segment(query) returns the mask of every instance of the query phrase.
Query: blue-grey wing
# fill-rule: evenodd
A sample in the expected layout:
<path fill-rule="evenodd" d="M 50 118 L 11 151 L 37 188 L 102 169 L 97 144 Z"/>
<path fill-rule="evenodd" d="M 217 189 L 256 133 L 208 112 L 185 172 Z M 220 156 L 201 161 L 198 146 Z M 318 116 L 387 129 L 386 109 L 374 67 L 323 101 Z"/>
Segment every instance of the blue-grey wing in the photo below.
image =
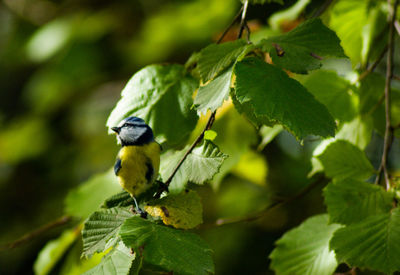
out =
<path fill-rule="evenodd" d="M 122 167 L 122 163 L 120 158 L 118 157 L 117 156 L 116 162 L 114 166 L 114 171 L 115 175 L 118 175 L 118 173 Z"/>

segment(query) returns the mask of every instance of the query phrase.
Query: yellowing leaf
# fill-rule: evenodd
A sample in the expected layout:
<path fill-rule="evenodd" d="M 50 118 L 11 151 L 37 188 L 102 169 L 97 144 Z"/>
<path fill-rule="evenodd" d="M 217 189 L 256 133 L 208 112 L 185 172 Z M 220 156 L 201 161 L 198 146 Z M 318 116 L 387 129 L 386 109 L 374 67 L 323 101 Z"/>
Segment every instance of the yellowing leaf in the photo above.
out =
<path fill-rule="evenodd" d="M 151 216 L 156 217 L 160 217 L 165 225 L 170 225 L 176 228 L 186 229 L 190 229 L 195 227 L 203 222 L 202 217 L 202 207 L 200 199 L 196 192 L 192 191 L 186 191 L 176 195 L 170 195 L 166 197 L 160 199 L 144 207 L 146 212 L 148 212 Z"/>

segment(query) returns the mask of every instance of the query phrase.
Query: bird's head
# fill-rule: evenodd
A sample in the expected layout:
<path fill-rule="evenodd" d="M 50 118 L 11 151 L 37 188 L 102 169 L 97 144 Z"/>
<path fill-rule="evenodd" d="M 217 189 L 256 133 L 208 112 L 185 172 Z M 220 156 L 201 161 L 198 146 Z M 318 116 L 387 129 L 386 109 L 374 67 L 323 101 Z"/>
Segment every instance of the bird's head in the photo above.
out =
<path fill-rule="evenodd" d="M 144 121 L 143 119 L 136 117 L 131 116 L 125 119 L 116 127 L 111 128 L 117 135 L 118 139 L 122 146 L 133 145 L 142 145 L 154 141 L 154 138 L 152 130 Z"/>

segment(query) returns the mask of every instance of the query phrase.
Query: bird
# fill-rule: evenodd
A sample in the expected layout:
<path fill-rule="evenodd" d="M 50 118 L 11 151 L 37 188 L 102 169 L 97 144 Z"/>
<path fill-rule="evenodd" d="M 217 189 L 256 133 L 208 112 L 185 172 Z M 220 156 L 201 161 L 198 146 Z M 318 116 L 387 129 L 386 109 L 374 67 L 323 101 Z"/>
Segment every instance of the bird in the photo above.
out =
<path fill-rule="evenodd" d="M 114 172 L 118 179 L 119 183 L 132 197 L 135 203 L 136 209 L 139 214 L 144 214 L 143 210 L 140 209 L 136 200 L 136 197 L 151 188 L 157 179 L 160 163 L 160 158 L 161 146 L 155 141 L 153 132 L 150 126 L 146 124 L 144 120 L 138 117 L 130 116 L 125 119 L 117 126 L 110 129 L 117 134 L 117 138 L 122 147 L 118 153 L 114 167 Z"/>

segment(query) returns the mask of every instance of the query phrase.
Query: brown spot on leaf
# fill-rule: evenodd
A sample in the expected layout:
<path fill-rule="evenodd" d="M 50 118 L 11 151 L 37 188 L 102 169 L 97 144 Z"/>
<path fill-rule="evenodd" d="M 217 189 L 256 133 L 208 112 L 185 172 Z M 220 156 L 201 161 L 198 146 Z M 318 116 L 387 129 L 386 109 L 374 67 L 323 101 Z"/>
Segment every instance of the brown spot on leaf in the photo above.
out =
<path fill-rule="evenodd" d="M 320 56 L 314 53 L 310 53 L 311 56 L 317 59 L 322 60 L 324 59 Z"/>
<path fill-rule="evenodd" d="M 275 43 L 272 43 L 272 44 L 276 51 L 277 56 L 282 57 L 284 56 L 285 52 L 281 46 Z"/>
<path fill-rule="evenodd" d="M 169 213 L 168 209 L 164 206 L 162 206 L 161 209 L 167 218 L 168 216 L 169 218 Z"/>

